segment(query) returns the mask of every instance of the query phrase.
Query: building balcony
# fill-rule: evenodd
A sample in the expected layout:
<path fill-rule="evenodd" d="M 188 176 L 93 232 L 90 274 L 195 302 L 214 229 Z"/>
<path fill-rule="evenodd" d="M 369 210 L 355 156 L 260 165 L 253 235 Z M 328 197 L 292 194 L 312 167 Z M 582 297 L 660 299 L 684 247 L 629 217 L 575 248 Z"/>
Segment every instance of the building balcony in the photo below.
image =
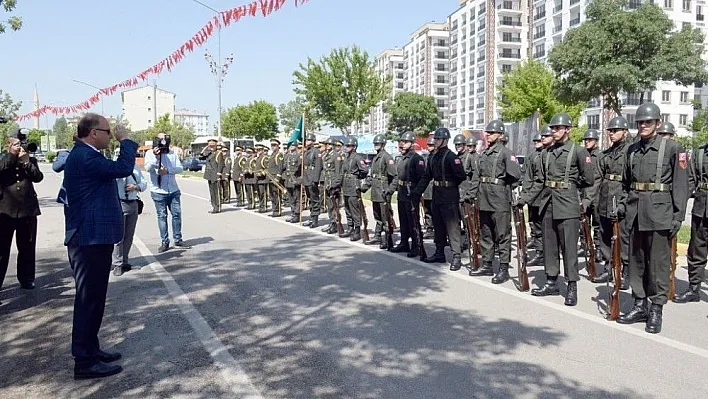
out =
<path fill-rule="evenodd" d="M 516 47 L 521 46 L 521 41 L 522 43 L 521 37 L 505 37 L 507 38 L 502 37 L 501 43 L 502 43 L 506 45 Z"/>
<path fill-rule="evenodd" d="M 571 8 L 574 8 L 580 5 L 580 0 L 570 0 L 569 4 Z M 641 3 L 641 0 L 640 1 Z"/>
<path fill-rule="evenodd" d="M 544 50 L 543 52 L 533 53 L 533 58 L 536 59 L 545 57 L 546 53 Z"/>
<path fill-rule="evenodd" d="M 515 20 L 504 20 L 502 19 L 499 23 L 500 26 L 503 27 L 521 27 L 522 25 L 521 21 Z"/>
<path fill-rule="evenodd" d="M 540 39 L 545 37 L 545 30 L 538 32 L 533 35 L 533 39 L 535 40 Z"/>
<path fill-rule="evenodd" d="M 563 28 L 562 25 L 558 25 L 553 27 L 553 34 L 557 34 L 561 32 Z"/>
<path fill-rule="evenodd" d="M 546 17 L 546 13 L 544 10 L 544 12 L 537 14 L 535 14 L 533 20 L 536 21 L 537 21 Z"/>
<path fill-rule="evenodd" d="M 576 25 L 580 24 L 580 16 L 576 16 L 578 17 L 571 19 L 569 24 L 571 27 Z"/>
<path fill-rule="evenodd" d="M 521 57 L 521 53 L 519 52 L 505 51 L 503 51 L 498 53 L 498 57 L 501 59 L 520 59 Z"/>
<path fill-rule="evenodd" d="M 696 21 L 704 21 L 705 16 L 702 14 L 696 14 Z"/>
<path fill-rule="evenodd" d="M 514 1 L 510 1 L 506 0 L 501 2 L 497 5 L 497 9 L 498 9 L 500 14 L 520 14 L 521 12 L 520 2 Z"/>
<path fill-rule="evenodd" d="M 555 14 L 561 12 L 563 10 L 563 6 L 562 3 L 560 4 L 556 4 L 556 5 L 553 9 L 553 14 Z"/>

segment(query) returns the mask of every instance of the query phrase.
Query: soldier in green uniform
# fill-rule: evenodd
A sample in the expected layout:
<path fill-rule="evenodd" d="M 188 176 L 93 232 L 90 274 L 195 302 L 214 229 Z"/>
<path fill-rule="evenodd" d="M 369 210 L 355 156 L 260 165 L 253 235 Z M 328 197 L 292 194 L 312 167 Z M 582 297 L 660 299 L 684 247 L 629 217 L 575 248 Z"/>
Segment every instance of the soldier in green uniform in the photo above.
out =
<path fill-rule="evenodd" d="M 270 143 L 271 147 L 271 153 L 268 160 L 268 175 L 267 180 L 269 184 L 268 188 L 273 209 L 271 215 L 273 217 L 278 217 L 282 216 L 282 194 L 277 185 L 275 184 L 281 185 L 282 181 L 282 172 L 284 161 L 284 155 L 280 150 L 280 141 L 276 139 L 271 139 Z"/>
<path fill-rule="evenodd" d="M 472 199 L 471 192 L 472 177 L 474 173 L 473 162 L 470 158 L 471 154 L 467 150 L 467 138 L 462 134 L 458 134 L 453 139 L 453 144 L 457 152 L 457 156 L 461 160 L 466 176 L 465 180 L 461 182 L 458 188 L 460 195 L 460 214 L 464 216 L 464 210 L 462 204 L 465 202 L 471 202 Z M 465 224 L 462 222 L 461 231 L 462 241 L 461 248 L 463 252 L 469 248 L 469 233 L 465 228 Z"/>
<path fill-rule="evenodd" d="M 255 153 L 253 148 L 247 148 L 246 151 L 247 157 L 243 167 L 244 177 L 244 184 L 246 195 L 248 199 L 248 208 L 246 209 L 252 210 L 256 208 L 257 195 L 256 182 L 256 177 L 254 172 L 255 168 Z"/>
<path fill-rule="evenodd" d="M 220 151 L 217 150 L 217 139 L 209 139 L 208 144 L 200 153 L 199 158 L 206 161 L 203 178 L 208 182 L 210 197 L 212 208 L 208 213 L 219 213 L 221 210 L 221 199 L 220 189 L 224 164 Z"/>
<path fill-rule="evenodd" d="M 243 168 L 245 161 L 246 157 L 243 153 L 243 148 L 240 146 L 234 146 L 234 158 L 232 166 L 231 175 L 234 187 L 234 191 L 236 195 L 237 206 L 244 206 L 245 200 L 245 191 L 243 183 Z"/>
<path fill-rule="evenodd" d="M 685 215 L 685 209 L 688 196 L 687 155 L 678 143 L 658 136 L 657 131 L 661 126 L 661 111 L 655 103 L 645 103 L 638 107 L 635 116 L 639 139 L 628 148 L 628 158 L 623 176 L 623 197 L 617 213 L 618 218 L 624 216 L 630 232 L 629 275 L 634 304 L 631 310 L 617 319 L 617 323 L 626 324 L 646 321 L 645 331 L 649 333 L 660 333 L 662 326 L 663 305 L 667 302 L 670 274 L 671 241 L 678 233 Z M 651 304 L 647 312 L 647 298 Z"/>
<path fill-rule="evenodd" d="M 326 210 L 329 214 L 329 211 L 326 206 L 327 206 L 324 183 L 325 178 L 324 173 L 320 173 L 320 175 L 318 187 L 320 195 L 320 210 Z M 320 157 L 322 160 L 322 167 L 324 172 L 324 168 L 325 156 L 330 152 L 332 148 L 328 149 L 327 142 L 331 139 L 327 138 L 319 142 L 319 147 Z"/>
<path fill-rule="evenodd" d="M 628 130 L 629 128 L 627 120 L 620 115 L 610 120 L 607 126 L 611 147 L 605 150 L 598 163 L 598 172 L 602 178 L 598 192 L 597 212 L 600 224 L 600 238 L 599 248 L 606 260 L 604 270 L 593 282 L 598 283 L 604 283 L 614 280 L 610 268 L 611 250 L 613 233 L 613 219 L 611 214 L 616 203 L 618 204 L 623 195 L 622 180 L 626 162 L 627 150 L 629 146 Z M 620 220 L 620 246 L 622 267 L 621 276 L 622 274 L 621 289 L 626 290 L 629 283 L 627 277 L 629 271 L 628 267 L 629 241 L 629 228 L 624 224 L 625 220 Z"/>
<path fill-rule="evenodd" d="M 224 168 L 222 174 L 221 188 L 222 196 L 222 203 L 230 203 L 231 195 L 231 181 L 232 161 L 229 152 L 228 148 L 223 147 L 221 151 L 224 164 Z"/>
<path fill-rule="evenodd" d="M 493 284 L 501 284 L 509 279 L 508 271 L 511 257 L 511 210 L 512 188 L 520 181 L 521 173 L 517 159 L 505 145 L 502 139 L 505 135 L 505 126 L 501 120 L 491 120 L 485 128 L 488 146 L 480 156 L 478 169 L 478 173 L 473 176 L 470 192 L 470 197 L 478 199 L 483 266 L 477 270 L 468 272 L 470 276 L 494 276 L 491 280 Z M 500 266 L 496 276 L 493 271 L 494 247 L 498 247 Z"/>
<path fill-rule="evenodd" d="M 425 230 L 424 237 L 426 239 L 434 238 L 434 228 L 432 216 L 433 183 L 431 180 L 423 193 L 422 198 L 424 217 L 424 226 Z M 435 142 L 432 134 L 427 140 L 427 149 L 428 153 L 423 156 L 426 163 L 426 167 L 427 169 L 427 164 L 435 150 Z"/>
<path fill-rule="evenodd" d="M 657 133 L 660 136 L 667 139 L 672 140 L 673 140 L 676 133 L 675 127 L 673 123 L 669 122 L 665 122 L 658 128 Z"/>
<path fill-rule="evenodd" d="M 256 144 L 256 154 L 254 172 L 256 179 L 256 184 L 258 195 L 258 213 L 267 213 L 267 202 L 268 198 L 267 193 L 267 188 L 269 183 L 266 172 L 267 171 L 269 158 L 266 152 L 266 147 L 260 144 Z"/>
<path fill-rule="evenodd" d="M 362 155 L 356 152 L 358 145 L 358 140 L 354 137 L 348 136 L 345 141 L 345 146 L 342 169 L 341 182 L 342 191 L 344 198 L 344 205 L 347 222 L 347 228 L 339 237 L 348 238 L 352 241 L 357 241 L 361 239 L 361 230 L 362 216 L 359 203 L 361 194 L 361 180 L 366 178 L 368 174 L 368 168 L 365 160 Z"/>
<path fill-rule="evenodd" d="M 579 236 L 581 207 L 579 190 L 593 184 L 593 170 L 591 158 L 585 149 L 569 140 L 569 133 L 573 122 L 568 114 L 562 113 L 553 116 L 549 124 L 555 143 L 543 153 L 543 166 L 536 176 L 537 184 L 518 200 L 519 207 L 529 203 L 539 203 L 542 216 L 544 257 L 547 280 L 544 286 L 532 290 L 532 295 L 537 296 L 559 295 L 560 291 L 557 282 L 560 271 L 560 251 L 563 255 L 564 273 L 567 283 L 567 292 L 565 298 L 565 305 L 574 307 L 577 303 L 577 282 L 579 278 L 577 245 Z"/>
<path fill-rule="evenodd" d="M 526 157 L 524 176 L 522 183 L 522 191 L 521 196 L 525 196 L 528 191 L 535 185 L 540 183 L 535 182 L 535 177 L 542 165 L 542 160 L 541 155 L 544 148 L 544 144 L 542 134 L 550 138 L 549 142 L 553 142 L 549 126 L 542 126 L 540 133 L 536 134 L 533 139 L 535 150 Z M 541 218 L 538 204 L 534 203 L 528 203 L 530 233 L 531 239 L 526 249 L 534 250 L 534 257 L 529 260 L 528 265 L 533 266 L 539 266 L 543 264 L 543 252 Z"/>
<path fill-rule="evenodd" d="M 440 263 L 446 261 L 444 250 L 448 237 L 450 243 L 452 258 L 449 270 L 454 271 L 461 269 L 461 240 L 459 204 L 459 184 L 465 180 L 466 176 L 461 160 L 448 147 L 448 141 L 451 137 L 448 128 L 438 128 L 433 135 L 435 150 L 428 162 L 424 175 L 412 191 L 411 198 L 419 198 L 431 182 L 433 183 L 432 215 L 435 233 L 436 252 L 424 262 L 429 263 Z"/>
<path fill-rule="evenodd" d="M 419 218 L 419 212 L 420 202 L 419 198 L 411 198 L 410 192 L 418 183 L 425 173 L 425 162 L 422 156 L 414 151 L 413 146 L 415 139 L 414 133 L 409 131 L 404 133 L 399 139 L 399 148 L 402 154 L 397 165 L 398 199 L 397 203 L 399 218 L 401 241 L 390 251 L 395 253 L 408 252 L 407 256 L 411 258 L 418 256 L 418 240 L 414 231 L 414 226 L 421 221 L 415 221 L 415 218 Z"/>
<path fill-rule="evenodd" d="M 301 156 L 296 143 L 291 143 L 284 157 L 282 169 L 282 174 L 284 178 L 284 185 L 286 189 L 292 214 L 286 221 L 290 223 L 298 223 L 300 218 L 301 206 L 302 162 Z"/>
<path fill-rule="evenodd" d="M 581 190 L 581 200 L 585 213 L 587 219 L 591 225 L 593 244 L 595 251 L 595 258 L 597 263 L 605 261 L 600 250 L 599 216 L 597 212 L 598 191 L 602 177 L 598 170 L 599 160 L 602 154 L 598 145 L 600 134 L 596 129 L 587 129 L 583 137 L 584 147 L 591 157 L 591 161 L 593 168 L 593 181 L 592 185 Z M 587 256 L 587 248 L 585 247 L 584 240 L 580 240 L 580 249 L 579 256 Z M 581 228 L 580 237 L 585 237 Z M 598 276 L 589 276 L 593 279 Z"/>
<path fill-rule="evenodd" d="M 339 200 L 341 189 L 340 184 L 343 160 L 342 155 L 334 149 L 334 140 L 328 137 L 327 142 L 326 151 L 322 158 L 323 162 L 324 196 L 326 202 L 326 206 L 330 223 L 323 231 L 329 234 L 333 234 L 337 233 L 337 220 L 339 213 Z"/>
<path fill-rule="evenodd" d="M 379 249 L 385 249 L 392 248 L 392 237 L 389 233 L 389 217 L 392 217 L 392 211 L 390 203 L 391 197 L 397 186 L 397 176 L 395 162 L 393 158 L 385 149 L 386 141 L 384 136 L 379 134 L 374 137 L 372 142 L 377 153 L 373 159 L 370 170 L 370 174 L 367 178 L 371 187 L 371 197 L 373 214 L 376 221 L 376 225 L 373 238 L 365 243 L 368 245 L 379 244 Z"/>
<path fill-rule="evenodd" d="M 310 213 L 310 219 L 302 224 L 307 227 L 314 228 L 318 226 L 318 220 L 321 209 L 320 192 L 319 187 L 320 177 L 322 173 L 322 160 L 319 148 L 315 146 L 316 138 L 315 134 L 307 134 L 305 141 L 305 152 L 303 158 L 304 166 L 303 185 L 307 193 L 307 197 L 309 201 Z"/>

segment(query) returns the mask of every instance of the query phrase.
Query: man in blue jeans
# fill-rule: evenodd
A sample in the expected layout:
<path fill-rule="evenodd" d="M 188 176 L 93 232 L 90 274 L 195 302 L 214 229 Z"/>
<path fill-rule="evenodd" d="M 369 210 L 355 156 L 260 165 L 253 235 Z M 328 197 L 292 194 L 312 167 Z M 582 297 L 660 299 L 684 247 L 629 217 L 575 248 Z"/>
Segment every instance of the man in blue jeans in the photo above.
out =
<path fill-rule="evenodd" d="M 175 247 L 187 249 L 191 248 L 182 240 L 181 225 L 181 216 L 180 191 L 175 176 L 183 171 L 183 167 L 178 157 L 170 148 L 170 136 L 160 132 L 155 141 L 152 151 L 146 152 L 144 162 L 145 170 L 150 174 L 150 191 L 152 200 L 155 204 L 162 245 L 158 249 L 158 254 L 167 251 L 170 247 L 167 219 L 168 208 L 172 216 L 172 226 L 174 243 Z"/>

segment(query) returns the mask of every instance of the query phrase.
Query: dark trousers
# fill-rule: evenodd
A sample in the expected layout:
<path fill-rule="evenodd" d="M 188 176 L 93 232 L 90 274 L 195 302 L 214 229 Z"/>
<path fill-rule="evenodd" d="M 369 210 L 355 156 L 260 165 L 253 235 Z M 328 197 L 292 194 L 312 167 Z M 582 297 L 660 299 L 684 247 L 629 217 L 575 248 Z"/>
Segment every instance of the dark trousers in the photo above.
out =
<path fill-rule="evenodd" d="M 210 200 L 213 210 L 217 212 L 221 211 L 222 196 L 221 193 L 221 181 L 208 181 L 209 190 L 210 196 Z"/>
<path fill-rule="evenodd" d="M 602 255 L 605 260 L 611 261 L 612 252 L 611 254 L 613 231 L 613 223 L 612 219 L 601 217 L 599 219 L 600 229 L 599 227 L 600 232 L 599 249 Z M 629 244 L 630 240 L 629 231 L 623 218 L 620 222 L 620 239 L 621 261 L 623 268 L 626 268 L 629 262 Z"/>
<path fill-rule="evenodd" d="M 258 201 L 260 211 L 265 212 L 267 209 L 267 200 L 268 196 L 267 195 L 267 191 L 268 183 L 262 182 L 257 183 L 257 187 L 259 202 Z"/>
<path fill-rule="evenodd" d="M 434 228 L 433 224 L 432 215 L 432 200 L 428 200 L 424 199 L 423 201 L 424 223 L 424 227 L 426 231 L 430 231 Z"/>
<path fill-rule="evenodd" d="M 251 184 L 249 183 L 244 185 L 248 202 L 248 209 L 255 209 L 257 201 L 257 191 L 256 186 L 255 184 Z"/>
<path fill-rule="evenodd" d="M 668 230 L 652 231 L 639 231 L 637 217 L 633 224 L 630 234 L 629 271 L 629 280 L 634 298 L 647 298 L 654 304 L 662 305 L 666 304 L 669 285 L 671 248 Z"/>
<path fill-rule="evenodd" d="M 269 188 L 271 201 L 273 208 L 273 214 L 280 215 L 282 212 L 282 198 L 280 190 L 272 183 L 269 183 Z"/>
<path fill-rule="evenodd" d="M 362 217 L 359 200 L 359 197 L 355 196 L 348 196 L 344 195 L 344 207 L 348 225 L 350 228 L 355 227 L 360 227 L 362 223 Z"/>
<path fill-rule="evenodd" d="M 325 189 L 325 198 L 327 211 L 330 223 L 336 223 L 339 212 L 338 207 L 341 205 L 339 189 Z"/>
<path fill-rule="evenodd" d="M 692 285 L 697 285 L 702 283 L 704 279 L 706 262 L 708 257 L 708 219 L 696 216 L 692 216 L 691 221 L 691 235 L 687 252 L 687 256 L 689 283 Z"/>
<path fill-rule="evenodd" d="M 77 245 L 75 237 L 68 244 L 68 256 L 70 265 L 73 271 L 76 286 L 76 290 L 74 306 L 71 349 L 74 357 L 76 366 L 80 368 L 92 366 L 98 362 L 98 353 L 100 349 L 98 334 L 103 318 L 111 264 L 113 245 L 109 244 L 82 246 Z"/>
<path fill-rule="evenodd" d="M 291 210 L 294 215 L 299 215 L 301 210 L 301 185 L 297 185 L 294 187 L 286 187 L 289 199 Z"/>
<path fill-rule="evenodd" d="M 543 219 L 542 225 L 543 229 L 544 267 L 546 275 L 553 278 L 557 277 L 560 273 L 560 251 L 563 255 L 564 273 L 567 281 L 579 281 L 578 258 L 579 218 L 565 219 L 554 220 L 552 216 L 552 202 L 549 202 L 546 208 L 542 211 Z"/>
<path fill-rule="evenodd" d="M 233 182 L 235 195 L 236 193 L 237 204 L 242 205 L 245 201 L 245 191 L 243 183 L 242 183 L 235 180 Z"/>
<path fill-rule="evenodd" d="M 437 248 L 444 247 L 449 237 L 451 251 L 453 255 L 461 256 L 461 236 L 459 207 L 459 203 L 433 203 L 431 208 L 435 236 L 434 241 Z"/>
<path fill-rule="evenodd" d="M 35 279 L 35 264 L 36 248 L 37 220 L 36 216 L 21 218 L 12 218 L 4 214 L 0 214 L 0 289 L 2 287 L 8 267 L 11 247 L 13 237 L 16 232 L 16 247 L 18 252 L 17 259 L 17 278 L 20 284 L 26 284 L 33 283 Z"/>
<path fill-rule="evenodd" d="M 409 201 L 401 201 L 400 198 L 397 204 L 399 219 L 401 241 L 400 242 L 401 245 L 408 245 L 409 239 L 412 239 L 413 245 L 414 247 L 417 239 L 414 232 L 415 220 L 416 215 L 413 210 L 413 204 Z"/>
<path fill-rule="evenodd" d="M 499 262 L 502 264 L 509 264 L 511 260 L 511 212 L 493 212 L 480 210 L 480 243 L 482 251 L 482 258 L 484 263 L 493 263 L 495 247 L 497 247 L 499 252 Z"/>
<path fill-rule="evenodd" d="M 309 200 L 310 216 L 319 216 L 321 209 L 320 190 L 318 184 L 313 184 L 308 186 L 305 186 L 308 200 Z"/>
<path fill-rule="evenodd" d="M 374 234 L 380 236 L 384 229 L 384 225 L 387 215 L 385 215 L 386 209 L 386 204 L 382 202 L 372 201 L 372 209 L 375 222 L 376 220 L 376 225 L 374 230 Z"/>
<path fill-rule="evenodd" d="M 534 206 L 528 206 L 529 212 L 530 232 L 532 240 L 536 241 L 537 245 L 541 245 L 542 239 L 542 219 L 540 209 L 540 207 Z"/>
<path fill-rule="evenodd" d="M 231 195 L 231 188 L 230 179 L 225 179 L 221 181 L 221 183 L 222 203 L 230 203 Z"/>
<path fill-rule="evenodd" d="M 592 232 L 592 240 L 594 249 L 596 253 L 597 261 L 603 261 L 608 259 L 600 250 L 601 244 L 600 221 L 600 217 L 598 213 L 593 206 L 587 210 L 586 215 L 587 219 L 590 224 L 590 228 Z M 581 245 L 585 246 L 584 232 L 581 228 L 579 236 L 582 240 Z"/>

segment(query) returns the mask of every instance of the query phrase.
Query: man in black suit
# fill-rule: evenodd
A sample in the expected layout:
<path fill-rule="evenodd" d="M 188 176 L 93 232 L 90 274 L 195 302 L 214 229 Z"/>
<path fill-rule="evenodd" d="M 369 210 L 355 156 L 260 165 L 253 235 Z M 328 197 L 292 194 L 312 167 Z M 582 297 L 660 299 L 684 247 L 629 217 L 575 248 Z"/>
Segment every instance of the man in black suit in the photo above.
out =
<path fill-rule="evenodd" d="M 18 250 L 17 261 L 17 277 L 22 289 L 33 289 L 35 277 L 35 252 L 37 228 L 37 217 L 40 213 L 39 205 L 33 183 L 38 183 L 42 181 L 43 175 L 38 166 L 35 158 L 30 158 L 27 149 L 22 146 L 19 137 L 20 129 L 8 136 L 8 152 L 0 154 L 0 289 L 2 286 L 8 267 L 11 246 L 13 238 L 16 232 L 16 245 Z"/>
<path fill-rule="evenodd" d="M 94 114 L 87 114 L 79 122 L 77 128 L 78 140 L 67 158 L 64 171 L 64 186 L 66 190 L 68 209 L 66 221 L 65 244 L 68 248 L 68 259 L 74 274 L 76 289 L 72 335 L 72 354 L 75 360 L 74 379 L 101 378 L 122 372 L 122 366 L 108 364 L 121 358 L 120 353 L 112 353 L 101 350 L 98 335 L 104 312 L 108 281 L 112 263 L 113 246 L 121 240 L 123 233 L 123 215 L 115 180 L 132 175 L 138 145 L 129 139 L 126 130 L 118 129 L 114 132 L 116 140 L 120 141 L 120 154 L 115 162 L 103 156 L 99 151 L 108 148 L 112 136 L 110 125 L 104 117 Z"/>

